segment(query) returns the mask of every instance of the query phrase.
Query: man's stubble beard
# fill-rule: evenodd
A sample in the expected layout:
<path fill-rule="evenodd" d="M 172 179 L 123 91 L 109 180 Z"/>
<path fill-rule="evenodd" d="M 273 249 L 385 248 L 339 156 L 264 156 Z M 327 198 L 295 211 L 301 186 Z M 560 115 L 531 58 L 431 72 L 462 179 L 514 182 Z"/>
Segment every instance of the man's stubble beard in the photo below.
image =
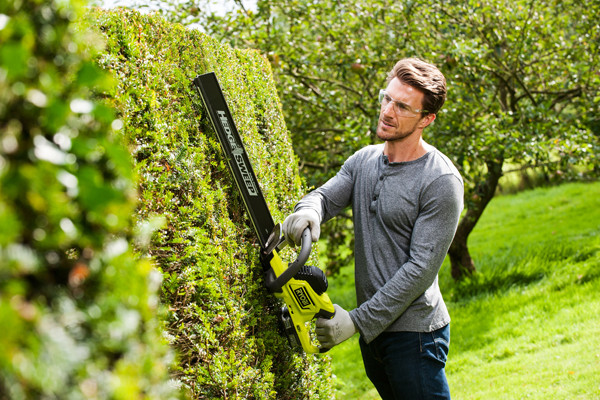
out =
<path fill-rule="evenodd" d="M 406 129 L 399 132 L 397 127 L 393 127 L 395 132 L 391 133 L 387 133 L 382 127 L 383 123 L 383 118 L 380 118 L 377 129 L 376 134 L 378 138 L 384 141 L 391 141 L 389 142 L 399 141 L 403 140 L 409 137 L 416 132 L 418 124 L 420 120 L 419 118 L 410 129 Z M 392 127 L 388 127 L 389 130 Z"/>

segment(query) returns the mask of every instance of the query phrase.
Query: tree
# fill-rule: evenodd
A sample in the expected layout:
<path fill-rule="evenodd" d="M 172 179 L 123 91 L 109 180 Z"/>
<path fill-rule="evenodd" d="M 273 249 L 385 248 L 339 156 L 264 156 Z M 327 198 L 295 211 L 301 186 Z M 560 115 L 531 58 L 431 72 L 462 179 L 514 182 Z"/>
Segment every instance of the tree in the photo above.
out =
<path fill-rule="evenodd" d="M 453 158 L 465 180 L 465 212 L 449 252 L 453 277 L 458 279 L 476 270 L 467 245 L 468 237 L 496 192 L 499 180 L 508 165 L 528 168 L 539 167 L 550 173 L 568 176 L 574 171 L 585 175 L 598 170 L 598 121 L 594 120 L 599 104 L 599 6 L 597 2 L 553 1 L 549 2 L 492 0 L 475 1 L 401 2 L 385 0 L 352 2 L 295 0 L 287 1 L 258 0 L 256 11 L 244 8 L 241 0 L 237 11 L 221 16 L 200 14 L 195 21 L 211 34 L 236 46 L 260 49 L 271 60 L 295 149 L 310 183 L 317 186 L 332 175 L 352 152 L 373 141 L 378 111 L 376 93 L 385 83 L 385 75 L 397 59 L 407 56 L 418 56 L 438 65 L 447 77 L 449 89 L 448 101 L 432 127 L 428 128 L 425 139 Z M 201 11 L 204 0 L 189 0 L 185 5 Z M 336 240 L 348 243 L 347 237 L 338 231 Z M 328 227 L 335 231 L 339 226 Z"/>
<path fill-rule="evenodd" d="M 570 166 L 580 163 L 597 164 L 598 137 L 591 131 L 588 113 L 598 106 L 599 77 L 597 73 L 600 62 L 599 52 L 598 3 L 557 2 L 553 4 L 534 2 L 507 2 L 500 0 L 483 2 L 452 2 L 435 4 L 429 20 L 432 29 L 427 37 L 438 42 L 437 50 L 447 58 L 443 66 L 449 79 L 450 89 L 449 105 L 435 129 L 434 142 L 449 150 L 466 180 L 467 210 L 460 223 L 449 252 L 454 278 L 460 278 L 465 271 L 474 272 L 474 263 L 467 248 L 467 239 L 493 196 L 506 164 L 533 166 L 542 165 L 556 171 L 569 171 Z"/>

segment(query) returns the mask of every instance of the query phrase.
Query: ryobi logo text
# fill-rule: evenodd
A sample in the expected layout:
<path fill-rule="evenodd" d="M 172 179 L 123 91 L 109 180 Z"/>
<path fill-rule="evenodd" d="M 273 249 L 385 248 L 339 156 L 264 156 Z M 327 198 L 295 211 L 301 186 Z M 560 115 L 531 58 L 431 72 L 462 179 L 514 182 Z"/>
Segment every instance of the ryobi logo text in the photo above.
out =
<path fill-rule="evenodd" d="M 242 177 L 247 190 L 250 196 L 258 196 L 258 191 L 257 186 L 249 169 L 243 157 L 244 149 L 236 141 L 235 137 L 232 132 L 225 112 L 220 110 L 217 110 L 218 115 L 222 126 L 225 132 L 232 151 L 232 153 L 238 169 Z"/>
<path fill-rule="evenodd" d="M 311 306 L 312 302 L 312 301 L 309 296 L 305 289 L 303 287 L 300 287 L 293 289 L 293 293 L 297 300 L 298 304 L 300 304 L 301 308 L 307 308 Z"/>

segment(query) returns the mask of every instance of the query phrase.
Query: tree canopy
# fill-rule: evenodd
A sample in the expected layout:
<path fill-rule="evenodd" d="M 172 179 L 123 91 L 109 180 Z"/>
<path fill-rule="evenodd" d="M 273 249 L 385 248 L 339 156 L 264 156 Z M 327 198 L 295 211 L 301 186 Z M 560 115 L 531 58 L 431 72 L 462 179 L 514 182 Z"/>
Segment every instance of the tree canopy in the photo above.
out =
<path fill-rule="evenodd" d="M 245 8 L 243 1 L 236 1 L 239 10 L 221 16 L 201 13 L 206 0 L 191 0 L 180 4 L 170 15 L 171 19 L 198 24 L 212 35 L 235 46 L 260 49 L 270 60 L 274 70 L 287 121 L 303 172 L 312 186 L 320 184 L 333 175 L 345 159 L 359 148 L 376 140 L 374 133 L 378 114 L 377 91 L 384 85 L 387 72 L 399 58 L 417 56 L 436 64 L 447 77 L 449 92 L 447 102 L 433 125 L 426 130 L 425 139 L 445 153 L 455 162 L 465 180 L 466 209 L 450 252 L 453 274 L 457 278 L 475 270 L 467 245 L 467 239 L 497 189 L 499 179 L 507 168 L 540 168 L 550 177 L 594 177 L 598 172 L 600 80 L 599 67 L 600 5 L 595 1 L 552 1 L 548 2 L 495 0 L 422 2 L 418 1 L 360 0 L 351 2 L 298 0 L 290 1 L 258 0 L 255 11 Z M 330 227 L 339 236 L 339 225 Z"/>

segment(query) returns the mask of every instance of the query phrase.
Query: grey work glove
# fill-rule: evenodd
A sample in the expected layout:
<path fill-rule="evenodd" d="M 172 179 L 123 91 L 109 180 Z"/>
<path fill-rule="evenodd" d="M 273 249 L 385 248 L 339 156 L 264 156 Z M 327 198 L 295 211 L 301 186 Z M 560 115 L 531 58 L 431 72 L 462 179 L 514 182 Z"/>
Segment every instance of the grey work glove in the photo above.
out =
<path fill-rule="evenodd" d="M 320 235 L 320 216 L 317 211 L 309 208 L 303 208 L 289 215 L 283 222 L 282 227 L 283 234 L 287 242 L 293 246 L 301 244 L 301 236 L 306 227 L 310 227 L 312 242 L 317 242 Z"/>
<path fill-rule="evenodd" d="M 348 312 L 338 305 L 334 303 L 335 316 L 331 319 L 318 318 L 316 322 L 316 330 L 317 338 L 323 348 L 331 348 L 340 343 L 348 339 L 355 334 L 357 330 Z"/>

